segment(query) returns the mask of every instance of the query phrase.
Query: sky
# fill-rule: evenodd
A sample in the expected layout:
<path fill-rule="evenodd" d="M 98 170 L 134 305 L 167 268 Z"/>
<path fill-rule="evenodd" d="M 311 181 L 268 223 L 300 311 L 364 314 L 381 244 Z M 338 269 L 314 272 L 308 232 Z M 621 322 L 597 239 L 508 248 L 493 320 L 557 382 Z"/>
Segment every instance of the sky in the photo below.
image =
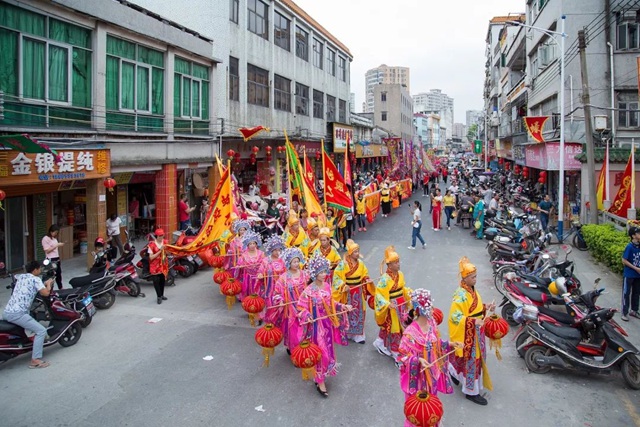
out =
<path fill-rule="evenodd" d="M 349 48 L 353 58 L 351 65 L 351 91 L 356 93 L 356 112 L 361 112 L 365 89 L 365 72 L 382 64 L 409 67 L 411 76 L 410 89 L 412 95 L 432 89 L 440 89 L 454 99 L 454 122 L 466 123 L 466 110 L 478 110 L 483 108 L 483 93 L 486 40 L 489 20 L 494 16 L 501 16 L 525 11 L 525 0 L 512 1 L 500 0 L 293 0 L 304 10 Z"/>

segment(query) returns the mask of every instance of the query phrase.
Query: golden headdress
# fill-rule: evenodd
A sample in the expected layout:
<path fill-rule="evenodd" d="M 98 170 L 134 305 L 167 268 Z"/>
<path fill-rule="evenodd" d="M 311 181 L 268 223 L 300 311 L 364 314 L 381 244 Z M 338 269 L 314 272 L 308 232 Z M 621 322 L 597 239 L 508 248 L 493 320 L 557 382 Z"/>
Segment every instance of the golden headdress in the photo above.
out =
<path fill-rule="evenodd" d="M 290 227 L 300 222 L 297 214 L 294 210 L 290 210 L 289 212 L 289 216 L 287 222 L 288 226 Z"/>
<path fill-rule="evenodd" d="M 389 246 L 385 249 L 385 254 L 384 259 L 381 261 L 380 266 L 380 275 L 384 274 L 385 269 L 384 268 L 385 264 L 388 264 L 397 261 L 399 261 L 400 258 L 393 245 Z"/>
<path fill-rule="evenodd" d="M 318 224 L 317 221 L 313 218 L 312 217 L 307 219 L 307 230 L 310 231 L 315 227 L 319 225 Z"/>
<path fill-rule="evenodd" d="M 354 240 L 350 239 L 348 239 L 346 243 L 346 245 L 347 253 L 350 255 L 356 250 L 360 248 L 359 244 L 357 244 Z"/>
<path fill-rule="evenodd" d="M 321 227 L 319 231 L 318 237 L 324 236 L 330 238 L 331 238 L 332 234 L 330 229 L 327 227 Z"/>
<path fill-rule="evenodd" d="M 469 259 L 465 256 L 460 259 L 459 264 L 459 271 L 462 278 L 463 279 L 464 279 L 472 274 L 476 273 L 477 269 L 476 266 L 471 263 Z"/>

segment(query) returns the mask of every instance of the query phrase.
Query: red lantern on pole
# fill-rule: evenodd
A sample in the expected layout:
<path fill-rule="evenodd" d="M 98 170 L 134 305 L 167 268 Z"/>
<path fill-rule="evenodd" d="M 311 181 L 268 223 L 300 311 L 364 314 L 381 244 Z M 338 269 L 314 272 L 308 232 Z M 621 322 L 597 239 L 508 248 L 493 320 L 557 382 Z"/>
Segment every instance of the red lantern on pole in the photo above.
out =
<path fill-rule="evenodd" d="M 256 315 L 262 311 L 265 307 L 265 299 L 256 294 L 252 294 L 247 296 L 243 299 L 241 304 L 243 309 L 248 313 L 249 318 L 251 326 L 255 326 L 255 321 Z"/>
<path fill-rule="evenodd" d="M 234 150 L 233 149 L 229 149 L 226 153 L 229 158 L 235 157 L 233 156 L 236 154 Z"/>
<path fill-rule="evenodd" d="M 274 348 L 282 342 L 283 338 L 283 334 L 281 330 L 271 323 L 267 323 L 256 331 L 254 339 L 255 338 L 256 343 L 262 347 L 264 358 L 263 366 L 267 367 L 269 366 L 270 356 L 274 354 Z"/>
<path fill-rule="evenodd" d="M 251 150 L 253 153 L 257 154 L 259 151 L 259 147 L 255 146 L 253 146 Z"/>
<path fill-rule="evenodd" d="M 539 176 L 538 181 L 539 183 L 543 184 L 545 183 L 545 179 L 541 176 Z"/>
<path fill-rule="evenodd" d="M 418 427 L 429 427 L 436 426 L 442 418 L 444 411 L 442 403 L 435 395 L 431 395 L 426 391 L 419 391 L 414 395 L 410 396 L 405 402 L 404 411 L 406 419 L 414 425 Z"/>
<path fill-rule="evenodd" d="M 320 349 L 316 344 L 312 343 L 308 340 L 304 340 L 291 351 L 291 360 L 295 367 L 302 369 L 302 378 L 306 381 L 315 376 L 315 365 L 321 361 L 322 354 Z"/>
<path fill-rule="evenodd" d="M 235 302 L 236 297 L 241 291 L 241 286 L 240 282 L 233 278 L 229 277 L 224 281 L 220 287 L 221 291 L 226 297 L 226 301 L 229 311 L 233 306 Z"/>
<path fill-rule="evenodd" d="M 504 159 L 500 157 L 499 159 L 498 157 L 498 164 L 501 165 L 504 163 Z"/>
<path fill-rule="evenodd" d="M 496 356 L 498 360 L 502 360 L 499 350 L 502 344 L 500 339 L 506 336 L 509 330 L 509 326 L 507 322 L 501 317 L 495 314 L 494 314 L 486 318 L 484 326 L 486 335 L 490 340 L 490 349 L 496 348 Z"/>
<path fill-rule="evenodd" d="M 108 189 L 110 193 L 113 193 L 113 189 L 116 185 L 116 181 L 113 178 L 109 177 L 103 181 L 103 185 Z"/>

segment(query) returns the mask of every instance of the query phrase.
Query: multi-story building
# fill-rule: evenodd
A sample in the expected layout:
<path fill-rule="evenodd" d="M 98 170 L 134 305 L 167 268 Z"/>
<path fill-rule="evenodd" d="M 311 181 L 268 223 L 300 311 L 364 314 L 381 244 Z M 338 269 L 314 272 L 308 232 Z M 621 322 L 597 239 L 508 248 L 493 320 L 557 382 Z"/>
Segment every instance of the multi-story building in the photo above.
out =
<path fill-rule="evenodd" d="M 393 136 L 402 138 L 405 142 L 413 139 L 413 114 L 411 98 L 407 89 L 404 85 L 398 84 L 380 84 L 375 86 L 374 91 L 374 124 L 383 127 L 391 132 Z"/>
<path fill-rule="evenodd" d="M 394 66 L 389 66 L 382 64 L 381 66 L 368 70 L 365 74 L 366 91 L 365 92 L 365 108 L 364 112 L 369 113 L 373 113 L 375 104 L 374 95 L 374 89 L 376 85 L 383 84 L 395 84 L 404 85 L 410 93 L 410 70 L 408 67 Z"/>
<path fill-rule="evenodd" d="M 241 186 L 246 187 L 257 180 L 263 192 L 284 190 L 286 182 L 286 169 L 283 155 L 272 149 L 273 157 L 270 161 L 264 148 L 269 146 L 273 148 L 282 143 L 285 129 L 297 150 L 314 156 L 320 149 L 320 141 L 324 140 L 328 151 L 344 153 L 344 136 L 353 129 L 349 126 L 350 72 L 351 53 L 347 47 L 295 3 L 290 0 L 235 0 L 219 2 L 204 0 L 191 0 L 188 7 L 181 3 L 150 0 L 134 0 L 136 2 L 216 40 L 212 55 L 222 59 L 226 72 L 216 82 L 221 121 L 216 129 L 221 132 L 221 153 L 231 149 L 240 154 L 240 162 L 234 168 Z M 248 142 L 243 141 L 238 128 L 260 126 L 270 128 L 271 132 L 263 132 Z M 251 159 L 251 150 L 255 145 L 259 150 L 255 160 Z"/>
<path fill-rule="evenodd" d="M 462 142 L 462 140 L 466 138 L 466 133 L 467 135 L 465 124 L 461 123 L 454 123 L 453 128 L 453 140 L 457 142 Z"/>
<path fill-rule="evenodd" d="M 206 179 L 213 155 L 218 149 L 213 130 L 218 112 L 213 84 L 217 79 L 217 61 L 212 58 L 212 39 L 125 1 L 26 0 L 0 2 L 0 39 L 2 47 L 0 66 L 0 90 L 4 95 L 4 117 L 0 119 L 0 135 L 28 134 L 57 151 L 57 160 L 52 153 L 0 150 L 0 186 L 7 196 L 0 214 L 0 261 L 10 270 L 20 268 L 27 260 L 45 257 L 40 242 L 51 224 L 60 225 L 60 240 L 66 242 L 59 255 L 64 259 L 87 251 L 87 244 L 99 236 L 105 237 L 106 215 L 117 214 L 132 231 L 147 232 L 158 226 L 170 233 L 177 228 L 177 204 L 179 192 L 190 193 L 194 175 Z M 113 176 L 116 186 L 107 192 L 103 180 Z"/>
<path fill-rule="evenodd" d="M 484 113 L 482 110 L 467 110 L 466 113 L 466 125 L 467 127 L 473 124 L 477 124 L 480 120 L 481 117 L 483 117 Z"/>
<path fill-rule="evenodd" d="M 355 113 L 356 111 L 356 103 L 355 99 L 356 97 L 354 92 L 352 92 L 350 93 L 350 97 L 349 108 L 351 113 Z"/>
<path fill-rule="evenodd" d="M 350 123 L 354 130 L 353 135 L 353 148 L 356 160 L 355 166 L 357 170 L 369 170 L 383 164 L 387 159 L 388 152 L 386 146 L 381 139 L 381 134 L 383 138 L 388 137 L 388 132 L 384 132 L 382 129 L 374 127 L 372 118 L 362 114 L 351 113 L 350 118 Z"/>
<path fill-rule="evenodd" d="M 441 118 L 441 126 L 445 131 L 446 139 L 450 140 L 453 136 L 454 110 L 454 99 L 450 97 L 439 89 L 431 89 L 429 92 L 416 94 L 412 96 L 414 108 L 414 112 L 420 112 L 424 113 L 431 112 L 436 112 Z"/>
<path fill-rule="evenodd" d="M 430 113 L 414 113 L 414 124 L 418 139 L 422 144 L 425 149 L 429 149 L 444 148 L 446 140 L 446 135 L 441 127 L 441 117 L 435 112 Z"/>

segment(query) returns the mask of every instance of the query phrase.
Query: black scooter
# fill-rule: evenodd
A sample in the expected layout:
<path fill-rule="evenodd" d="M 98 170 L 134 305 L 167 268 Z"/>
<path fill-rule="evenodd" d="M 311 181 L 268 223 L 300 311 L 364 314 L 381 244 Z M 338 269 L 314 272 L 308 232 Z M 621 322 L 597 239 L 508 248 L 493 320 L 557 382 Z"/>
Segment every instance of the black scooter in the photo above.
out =
<path fill-rule="evenodd" d="M 559 326 L 543 321 L 539 323 L 532 322 L 528 324 L 526 330 L 530 337 L 525 345 L 531 344 L 524 356 L 526 366 L 530 372 L 541 374 L 547 373 L 553 368 L 582 370 L 587 372 L 604 373 L 610 373 L 613 367 L 620 367 L 624 381 L 634 390 L 640 390 L 640 362 L 638 358 L 639 350 L 625 339 L 609 322 L 617 310 L 610 308 L 604 308 L 590 313 L 580 320 L 580 330 L 572 327 Z M 586 340 L 582 338 L 585 332 L 589 336 Z"/>

